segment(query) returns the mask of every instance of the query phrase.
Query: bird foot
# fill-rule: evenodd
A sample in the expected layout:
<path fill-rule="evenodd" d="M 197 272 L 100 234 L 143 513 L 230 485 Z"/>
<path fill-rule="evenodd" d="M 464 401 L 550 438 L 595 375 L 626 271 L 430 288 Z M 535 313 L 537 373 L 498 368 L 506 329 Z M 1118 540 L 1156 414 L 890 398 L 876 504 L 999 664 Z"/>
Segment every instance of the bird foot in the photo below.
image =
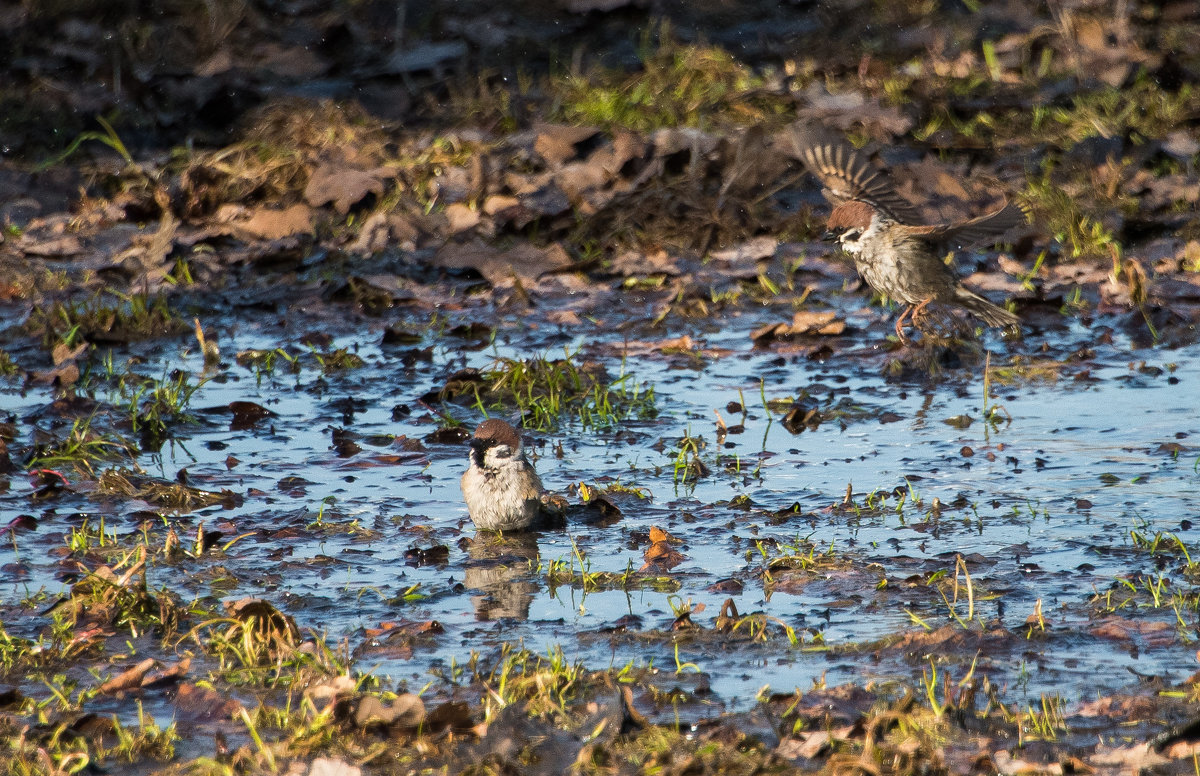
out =
<path fill-rule="evenodd" d="M 913 340 L 906 335 L 904 331 L 905 318 L 910 316 L 914 309 L 910 304 L 900 315 L 895 324 L 895 332 L 901 345 L 906 347 L 912 344 Z"/>

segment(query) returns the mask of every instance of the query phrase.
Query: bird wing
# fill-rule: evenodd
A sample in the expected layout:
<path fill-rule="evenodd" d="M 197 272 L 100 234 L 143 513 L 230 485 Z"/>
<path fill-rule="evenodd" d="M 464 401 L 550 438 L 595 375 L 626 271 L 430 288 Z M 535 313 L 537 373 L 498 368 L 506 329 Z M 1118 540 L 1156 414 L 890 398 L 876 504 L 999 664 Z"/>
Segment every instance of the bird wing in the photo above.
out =
<path fill-rule="evenodd" d="M 884 172 L 873 164 L 863 153 L 855 149 L 844 140 L 814 125 L 801 122 L 792 126 L 792 141 L 796 154 L 813 174 L 820 179 L 824 187 L 823 194 L 834 205 L 853 200 L 863 201 L 882 211 L 899 223 L 920 223 L 920 216 L 913 206 L 897 193 Z"/>
<path fill-rule="evenodd" d="M 1014 227 L 1027 222 L 1026 211 L 1015 203 L 1009 202 L 996 211 L 961 222 L 923 226 L 906 226 L 905 230 L 914 237 L 933 243 L 946 245 L 955 249 L 960 249 L 998 237 Z"/>

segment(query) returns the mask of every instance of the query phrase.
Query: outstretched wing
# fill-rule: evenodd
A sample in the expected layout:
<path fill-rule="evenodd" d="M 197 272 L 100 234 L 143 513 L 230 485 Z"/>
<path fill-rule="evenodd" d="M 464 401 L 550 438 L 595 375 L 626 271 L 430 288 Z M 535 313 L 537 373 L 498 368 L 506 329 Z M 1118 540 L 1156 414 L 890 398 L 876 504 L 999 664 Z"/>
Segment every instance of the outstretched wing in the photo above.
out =
<path fill-rule="evenodd" d="M 820 179 L 824 187 L 823 195 L 835 205 L 852 200 L 864 201 L 901 223 L 920 224 L 920 216 L 912 205 L 897 193 L 884 172 L 877 167 L 861 152 L 856 150 L 843 139 L 814 125 L 801 122 L 792 126 L 792 140 L 796 154 L 813 174 Z"/>
<path fill-rule="evenodd" d="M 909 227 L 905 230 L 916 237 L 957 250 L 985 242 L 990 239 L 998 237 L 1014 227 L 1027 222 L 1026 211 L 1015 203 L 1009 202 L 994 212 L 956 223 Z"/>

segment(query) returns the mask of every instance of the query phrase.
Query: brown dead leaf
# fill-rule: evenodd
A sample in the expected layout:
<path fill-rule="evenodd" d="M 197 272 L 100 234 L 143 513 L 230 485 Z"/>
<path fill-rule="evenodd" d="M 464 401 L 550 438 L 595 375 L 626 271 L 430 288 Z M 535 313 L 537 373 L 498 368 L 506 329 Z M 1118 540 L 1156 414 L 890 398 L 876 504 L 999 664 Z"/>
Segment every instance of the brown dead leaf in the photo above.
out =
<path fill-rule="evenodd" d="M 683 151 L 689 151 L 693 160 L 697 160 L 710 154 L 716 149 L 720 141 L 718 137 L 695 128 L 681 127 L 683 128 L 666 128 L 657 130 L 650 136 L 650 144 L 656 157 L 672 156 Z"/>
<path fill-rule="evenodd" d="M 339 759 L 320 757 L 313 759 L 306 776 L 361 776 L 362 772 L 361 768 Z"/>
<path fill-rule="evenodd" d="M 1152 750 L 1150 743 L 1142 743 L 1127 747 L 1108 748 L 1101 744 L 1087 760 L 1090 765 L 1098 766 L 1121 767 L 1125 773 L 1141 773 L 1170 761 Z"/>
<path fill-rule="evenodd" d="M 397 697 L 391 704 L 386 704 L 374 696 L 365 696 L 360 699 L 354 711 L 353 720 L 358 727 L 366 727 L 376 725 L 390 725 L 405 728 L 412 728 L 421 724 L 426 719 L 426 709 L 420 697 L 410 692 Z"/>
<path fill-rule="evenodd" d="M 811 760 L 831 751 L 832 743 L 831 732 L 819 730 L 787 737 L 780 741 L 775 753 L 782 758 L 793 761 L 803 759 Z"/>
<path fill-rule="evenodd" d="M 179 230 L 179 221 L 169 211 L 162 216 L 157 229 L 152 233 L 135 235 L 129 247 L 113 256 L 112 264 L 122 267 L 140 277 L 155 282 L 161 281 L 169 272 L 168 259 L 175 245 L 175 239 Z"/>
<path fill-rule="evenodd" d="M 345 674 L 339 674 L 326 681 L 307 687 L 304 691 L 304 697 L 309 700 L 319 708 L 323 709 L 340 698 L 352 697 L 357 690 L 357 681 L 352 677 Z"/>
<path fill-rule="evenodd" d="M 1063 769 L 1061 764 L 1057 762 L 1051 763 L 1040 763 L 1014 758 L 1007 750 L 1000 750 L 993 755 L 992 759 L 998 773 L 1002 776 L 1061 776 Z"/>
<path fill-rule="evenodd" d="M 360 228 L 358 236 L 346 249 L 352 253 L 360 255 L 370 255 L 378 253 L 387 248 L 391 237 L 387 214 L 382 213 L 375 213 L 367 217 Z"/>
<path fill-rule="evenodd" d="M 655 544 L 661 542 L 673 542 L 678 543 L 679 540 L 674 537 L 664 530 L 656 526 L 651 526 L 649 533 L 650 543 Z"/>
<path fill-rule="evenodd" d="M 680 564 L 685 560 L 686 556 L 676 550 L 666 541 L 660 541 L 652 544 L 645 550 L 644 555 L 645 565 L 640 569 L 644 571 L 653 567 L 668 570 Z"/>
<path fill-rule="evenodd" d="M 224 720 L 229 718 L 243 708 L 241 703 L 235 699 L 224 696 L 210 687 L 198 687 L 196 684 L 180 684 L 176 692 L 175 703 L 178 719 L 182 722 L 194 724 Z"/>
<path fill-rule="evenodd" d="M 1163 151 L 1181 161 L 1188 161 L 1200 153 L 1200 143 L 1188 132 L 1181 130 L 1176 130 L 1167 133 L 1162 143 Z"/>
<path fill-rule="evenodd" d="M 754 270 L 758 262 L 773 257 L 778 247 L 778 240 L 771 237 L 761 236 L 723 250 L 712 251 L 710 255 L 712 259 L 728 265 Z"/>
<path fill-rule="evenodd" d="M 579 156 L 580 146 L 599 134 L 599 128 L 552 124 L 535 124 L 534 130 L 537 134 L 534 144 L 534 149 L 551 167 L 556 167 Z"/>
<path fill-rule="evenodd" d="M 390 621 L 381 622 L 378 628 L 364 628 L 366 635 L 372 638 L 388 637 L 397 634 L 414 635 L 431 634 L 436 635 L 444 632 L 444 626 L 436 620 L 394 622 Z M 439 546 L 444 550 L 444 546 Z"/>
<path fill-rule="evenodd" d="M 1160 750 L 1160 754 L 1172 759 L 1181 759 L 1185 758 L 1192 759 L 1200 754 L 1200 741 L 1190 740 L 1183 740 L 1174 742 Z"/>
<path fill-rule="evenodd" d="M 457 202 L 449 204 L 445 209 L 444 214 L 448 222 L 450 234 L 457 234 L 473 228 L 479 224 L 480 220 L 479 211 L 462 202 Z"/>
<path fill-rule="evenodd" d="M 156 661 L 152 658 L 146 658 L 137 664 L 103 683 L 100 688 L 100 693 L 111 694 L 140 686 L 144 677 L 153 669 Z"/>
<path fill-rule="evenodd" d="M 305 201 L 313 207 L 321 207 L 331 202 L 338 213 L 345 215 L 352 206 L 360 202 L 369 194 L 381 195 L 384 189 L 383 180 L 392 176 L 391 171 L 386 168 L 367 170 L 335 163 L 326 163 L 320 165 L 311 174 L 304 193 Z"/>
<path fill-rule="evenodd" d="M 332 66 L 310 46 L 287 45 L 273 41 L 264 40 L 258 42 L 254 48 L 254 55 L 258 68 L 272 75 L 300 81 L 314 79 L 324 75 Z"/>
<path fill-rule="evenodd" d="M 846 327 L 844 320 L 837 319 L 835 311 L 812 311 L 802 310 L 796 312 L 790 324 L 777 323 L 764 326 L 751 332 L 750 336 L 756 346 L 764 346 L 774 341 L 803 336 L 834 336 L 842 334 Z"/>
<path fill-rule="evenodd" d="M 612 260 L 611 271 L 615 274 L 623 276 L 641 276 L 662 275 L 677 276 L 682 273 L 676 265 L 676 258 L 671 256 L 664 250 L 660 248 L 644 252 L 635 250 L 624 251 Z"/>
<path fill-rule="evenodd" d="M 1167 622 L 1157 621 L 1143 621 L 1133 620 L 1116 617 L 1106 617 L 1089 627 L 1088 632 L 1095 637 L 1119 641 L 1131 641 L 1135 636 L 1139 636 L 1156 645 L 1165 646 L 1175 642 L 1175 634 L 1173 626 Z"/>
<path fill-rule="evenodd" d="M 915 191 L 920 193 L 923 197 L 932 194 L 942 197 L 948 197 L 965 202 L 971 199 L 971 195 L 962 184 L 968 178 L 965 166 L 954 166 L 927 155 L 918 162 L 904 166 L 905 183 L 912 183 Z M 905 189 L 909 186 L 899 185 L 897 189 Z M 901 195 L 908 195 L 907 191 L 902 190 Z"/>
<path fill-rule="evenodd" d="M 497 194 L 488 197 L 484 202 L 483 209 L 485 213 L 491 216 L 495 216 L 511 209 L 519 207 L 521 201 L 516 197 Z"/>
<path fill-rule="evenodd" d="M 894 136 L 902 135 L 911 129 L 913 122 L 894 107 L 885 107 L 875 98 L 868 98 L 861 92 L 851 90 L 834 94 L 829 93 L 821 81 L 817 80 L 803 93 L 808 105 L 797 112 L 800 118 L 818 121 L 843 131 L 850 130 L 857 123 L 878 139 L 887 140 Z"/>
<path fill-rule="evenodd" d="M 1010 638 L 1012 634 L 1003 628 L 994 628 L 986 632 L 964 631 L 963 629 L 947 625 L 932 631 L 911 631 L 904 633 L 900 639 L 887 648 L 904 652 L 917 650 L 944 649 L 975 649 L 982 643 L 988 641 L 1000 641 Z"/>
<path fill-rule="evenodd" d="M 77 255 L 83 252 L 84 248 L 79 239 L 72 235 L 61 236 L 42 241 L 38 241 L 33 235 L 26 235 L 17 243 L 17 248 L 26 255 L 47 258 L 62 258 Z"/>
<path fill-rule="evenodd" d="M 141 687 L 152 687 L 157 685 L 172 684 L 185 677 L 190 669 L 192 659 L 189 655 L 176 663 L 163 669 L 149 673 L 142 679 Z"/>
<path fill-rule="evenodd" d="M 249 240 L 275 240 L 292 235 L 312 233 L 313 225 L 313 212 L 307 205 L 297 204 L 281 210 L 265 207 L 245 208 L 239 205 L 227 204 L 219 208 L 214 218 L 215 222 L 227 225 L 226 231 L 236 237 Z"/>
<path fill-rule="evenodd" d="M 602 163 L 595 160 L 596 154 L 591 159 L 581 162 L 576 162 L 565 165 L 555 174 L 554 181 L 571 202 L 589 212 L 593 212 L 600 203 L 584 195 L 602 188 L 608 184 L 612 176 Z"/>
<path fill-rule="evenodd" d="M 548 322 L 573 329 L 583 325 L 583 320 L 578 313 L 572 310 L 552 310 L 547 312 L 546 317 Z"/>
<path fill-rule="evenodd" d="M 476 240 L 468 243 L 447 243 L 434 257 L 434 265 L 448 269 L 472 269 L 478 272 L 494 287 L 504 287 L 511 286 L 515 277 L 525 284 L 535 283 L 542 274 L 569 266 L 571 261 L 565 250 L 557 242 L 542 248 L 526 243 L 520 243 L 505 251 L 501 252 L 481 241 Z"/>
<path fill-rule="evenodd" d="M 83 342 L 73 348 L 69 347 L 66 343 L 61 341 L 52 349 L 52 362 L 57 366 L 67 361 L 72 361 L 80 355 L 85 350 L 89 347 L 89 343 Z"/>
<path fill-rule="evenodd" d="M 69 361 L 51 370 L 44 372 L 34 372 L 32 382 L 39 384 L 52 384 L 65 387 L 72 385 L 80 379 L 80 369 L 74 361 Z"/>
<path fill-rule="evenodd" d="M 247 401 L 233 401 L 228 406 L 228 410 L 232 413 L 230 430 L 246 430 L 254 428 L 261 421 L 276 414 L 256 403 Z"/>
<path fill-rule="evenodd" d="M 1080 717 L 1092 717 L 1131 722 L 1154 718 L 1160 707 L 1159 702 L 1152 698 L 1144 696 L 1105 696 L 1100 698 L 1082 703 L 1076 713 Z"/>

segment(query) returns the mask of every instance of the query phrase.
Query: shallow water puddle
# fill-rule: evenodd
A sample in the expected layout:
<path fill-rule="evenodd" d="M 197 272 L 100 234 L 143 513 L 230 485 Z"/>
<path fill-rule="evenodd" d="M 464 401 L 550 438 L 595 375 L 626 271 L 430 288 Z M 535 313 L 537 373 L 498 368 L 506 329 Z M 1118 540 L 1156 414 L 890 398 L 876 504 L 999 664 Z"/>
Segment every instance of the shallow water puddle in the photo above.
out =
<path fill-rule="evenodd" d="M 602 430 L 582 429 L 577 422 L 531 435 L 541 477 L 553 491 L 617 483 L 644 495 L 609 492 L 624 514 L 610 526 L 573 519 L 566 530 L 498 540 L 474 536 L 457 486 L 466 458 L 462 444 L 393 442 L 389 435 L 422 441 L 441 423 L 419 399 L 458 369 L 539 353 L 620 353 L 622 340 L 502 326 L 492 347 L 463 351 L 456 340 L 427 336 L 433 362 L 409 364 L 373 330 L 338 337 L 329 348 L 348 347 L 367 362 L 364 368 L 325 375 L 309 369 L 263 375 L 233 364 L 202 387 L 191 402 L 199 423 L 138 465 L 169 481 L 181 467 L 196 488 L 237 493 L 242 503 L 159 519 L 121 499 L 67 493 L 38 505 L 19 479 L 1 498 L 4 525 L 21 513 L 38 517 L 36 531 L 16 531 L 0 552 L 9 604 L 44 589 L 52 597 L 66 588 L 54 548 L 83 523 L 121 536 L 173 526 L 186 543 L 200 531 L 218 531 L 199 560 L 150 568 L 149 587 L 168 586 L 184 599 L 265 597 L 306 627 L 349 641 L 364 666 L 416 689 L 436 670 L 517 641 L 542 654 L 556 647 L 593 667 L 652 664 L 664 670 L 664 686 L 701 681 L 678 665 L 693 664 L 722 708 L 745 707 L 765 684 L 777 691 L 872 678 L 919 681 L 933 658 L 953 678 L 966 674 L 973 662 L 1015 702 L 1055 693 L 1075 701 L 1137 684 L 1135 672 L 1181 678 L 1195 668 L 1196 599 L 1191 566 L 1170 533 L 1193 553 L 1191 524 L 1200 503 L 1193 437 L 1200 432 L 1193 387 L 1200 381 L 1200 356 L 1195 347 L 1167 350 L 1096 349 L 1087 378 L 993 383 L 994 423 L 983 420 L 983 366 L 946 371 L 940 381 L 890 381 L 881 376 L 887 357 L 861 349 L 858 357 L 814 360 L 784 351 L 751 350 L 747 331 L 763 322 L 744 314 L 733 329 L 690 333 L 731 352 L 680 368 L 678 358 L 649 355 L 603 357 L 611 376 L 626 371 L 656 390 L 658 416 Z M 968 616 L 968 587 L 955 556 L 964 557 L 975 618 L 1019 637 L 895 642 L 897 633 L 922 634 Z M 747 632 L 716 642 L 709 630 L 727 598 L 741 614 L 766 614 L 767 640 Z M 668 530 L 683 561 L 618 581 L 643 567 L 651 527 Z M 230 414 L 205 412 L 238 401 L 253 401 L 273 413 L 248 429 L 231 430 Z M 831 416 L 799 432 L 770 401 L 801 397 L 801 404 Z M 684 434 L 697 439 L 706 476 L 684 481 L 674 465 Z M 169 353 L 138 367 L 143 374 L 204 370 L 198 356 Z M 279 343 L 249 332 L 222 341 L 225 354 Z M 1034 335 L 1021 344 L 992 341 L 994 371 L 1008 364 L 1008 352 L 1035 348 Z M 6 405 L 19 417 L 42 405 L 41 397 L 7 392 Z M 45 616 L 5 622 L 10 634 L 31 637 L 47 625 Z M 481 416 L 468 407 L 445 406 L 468 425 Z M 689 609 L 700 633 L 680 627 L 679 615 Z M 1052 336 L 1086 341 L 1085 329 Z M 719 443 L 716 410 L 730 430 Z"/>

